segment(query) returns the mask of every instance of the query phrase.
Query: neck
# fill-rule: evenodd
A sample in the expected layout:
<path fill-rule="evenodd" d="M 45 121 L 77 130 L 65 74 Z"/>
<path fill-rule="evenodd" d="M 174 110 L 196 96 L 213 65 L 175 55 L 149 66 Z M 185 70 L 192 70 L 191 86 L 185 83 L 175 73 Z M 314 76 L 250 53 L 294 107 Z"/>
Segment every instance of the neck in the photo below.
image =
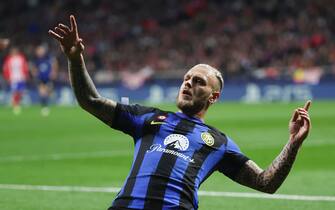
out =
<path fill-rule="evenodd" d="M 198 118 L 203 122 L 204 122 L 205 112 L 200 112 L 196 114 L 193 116 Z"/>
<path fill-rule="evenodd" d="M 204 119 L 206 112 L 206 110 L 202 110 L 199 112 L 194 114 L 190 114 L 182 111 L 183 110 L 178 110 L 181 112 L 190 117 L 194 117 L 199 119 L 203 122 L 205 121 Z"/>

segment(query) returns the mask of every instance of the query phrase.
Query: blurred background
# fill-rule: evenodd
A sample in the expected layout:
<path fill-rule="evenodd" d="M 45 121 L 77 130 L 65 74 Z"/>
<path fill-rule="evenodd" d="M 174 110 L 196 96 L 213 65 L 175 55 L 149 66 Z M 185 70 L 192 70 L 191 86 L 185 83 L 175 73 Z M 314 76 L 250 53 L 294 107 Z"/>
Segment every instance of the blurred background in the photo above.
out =
<path fill-rule="evenodd" d="M 108 127 L 78 107 L 69 83 L 66 59 L 56 41 L 49 37 L 47 32 L 61 22 L 69 25 L 69 14 L 75 14 L 81 37 L 84 41 L 86 66 L 101 95 L 119 101 L 124 97 L 129 97 L 131 103 L 150 104 L 165 110 L 176 111 L 175 100 L 184 73 L 197 63 L 207 63 L 219 69 L 224 75 L 225 84 L 221 101 L 210 109 L 205 121 L 227 134 L 238 144 L 244 153 L 265 169 L 279 153 L 288 140 L 287 126 L 293 110 L 311 98 L 313 102 L 310 111 L 313 127 L 309 137 L 303 145 L 293 169 L 277 193 L 286 195 L 264 199 L 264 194 L 256 194 L 252 199 L 255 191 L 237 184 L 216 172 L 201 186 L 200 209 L 207 210 L 269 210 L 328 210 L 335 209 L 335 143 L 334 139 L 335 133 L 335 0 L 269 0 L 265 1 L 247 0 L 42 0 L 1 0 L 0 5 L 0 210 L 96 210 L 107 209 L 127 176 L 132 163 L 133 143 L 130 137 Z M 232 197 L 223 196 L 228 192 L 234 192 Z M 210 196 L 214 190 L 217 196 Z"/>
<path fill-rule="evenodd" d="M 145 1 L 135 0 L 124 1 L 92 0 L 45 1 L 37 0 L 19 0 L 17 1 L 0 1 L 0 37 L 10 38 L 10 44 L 6 49 L 1 51 L 0 61 L 3 63 L 11 48 L 17 47 L 27 60 L 29 67 L 26 90 L 23 99 L 24 105 L 39 102 L 33 71 L 37 56 L 37 48 L 41 45 L 45 47 L 48 55 L 54 58 L 57 63 L 53 77 L 54 91 L 52 95 L 52 103 L 61 104 L 73 104 L 75 100 L 68 85 L 67 64 L 65 57 L 61 52 L 57 43 L 48 36 L 47 31 L 61 22 L 69 24 L 69 14 L 76 15 L 80 34 L 84 41 L 87 68 L 103 95 L 116 99 L 126 95 L 134 101 L 173 102 L 183 74 L 196 63 L 207 63 L 220 69 L 224 75 L 225 83 L 224 100 L 257 102 L 262 101 L 285 101 L 304 100 L 308 98 L 321 99 L 335 99 L 335 69 L 334 2 L 330 0 L 265 1 L 239 0 L 235 1 L 219 0 L 149 0 Z M 0 104 L 10 104 L 9 86 L 5 79 L 1 79 Z"/>

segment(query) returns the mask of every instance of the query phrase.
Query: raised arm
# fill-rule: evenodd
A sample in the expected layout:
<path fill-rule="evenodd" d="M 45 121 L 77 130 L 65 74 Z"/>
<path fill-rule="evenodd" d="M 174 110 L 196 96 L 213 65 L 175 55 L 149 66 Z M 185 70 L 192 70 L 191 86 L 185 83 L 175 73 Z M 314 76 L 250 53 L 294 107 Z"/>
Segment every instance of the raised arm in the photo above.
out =
<path fill-rule="evenodd" d="M 53 30 L 49 30 L 48 33 L 55 39 L 59 42 L 62 50 L 68 58 L 68 67 L 70 79 L 71 84 L 78 102 L 81 107 L 101 120 L 110 126 L 114 115 L 114 111 L 117 103 L 113 101 L 100 96 L 96 89 L 94 84 L 87 71 L 82 53 L 84 49 L 83 41 L 79 36 L 76 22 L 75 18 L 72 14 L 70 17 L 70 27 L 66 25 L 62 24 L 58 24 Z"/>
<path fill-rule="evenodd" d="M 268 193 L 274 193 L 280 186 L 283 182 L 287 176 L 296 158 L 297 153 L 305 138 L 307 137 L 311 124 L 308 111 L 312 101 L 308 101 L 303 108 L 299 108 L 295 110 L 289 124 L 289 129 L 290 137 L 288 142 L 285 146 L 281 152 L 266 170 L 261 169 L 256 163 L 251 160 L 247 161 L 238 174 L 235 180 L 236 181 L 241 184 L 260 191 Z"/>

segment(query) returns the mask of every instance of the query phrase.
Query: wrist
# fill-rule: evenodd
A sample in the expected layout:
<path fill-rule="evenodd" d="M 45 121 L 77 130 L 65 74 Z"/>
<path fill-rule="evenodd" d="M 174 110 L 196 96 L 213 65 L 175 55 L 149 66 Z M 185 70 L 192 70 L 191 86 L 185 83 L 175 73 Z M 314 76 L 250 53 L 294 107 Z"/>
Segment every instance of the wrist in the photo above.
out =
<path fill-rule="evenodd" d="M 80 54 L 79 54 L 75 56 L 68 57 L 68 61 L 69 69 L 73 70 L 71 71 L 76 71 L 84 68 L 85 65 L 84 62 L 83 56 Z"/>
<path fill-rule="evenodd" d="M 82 59 L 83 61 L 83 57 L 82 53 L 78 53 L 80 54 L 70 55 L 68 55 L 67 58 L 69 62 L 69 63 L 73 64 L 77 64 L 81 63 Z"/>
<path fill-rule="evenodd" d="M 76 62 L 81 62 L 82 58 L 83 58 L 82 53 L 78 53 L 80 54 L 68 55 L 67 54 L 68 61 L 72 63 L 73 62 L 78 63 Z"/>
<path fill-rule="evenodd" d="M 297 141 L 296 138 L 295 140 L 293 136 L 290 136 L 289 140 L 287 144 L 288 146 L 294 150 L 297 150 L 298 151 L 301 146 L 302 145 L 300 141 Z"/>

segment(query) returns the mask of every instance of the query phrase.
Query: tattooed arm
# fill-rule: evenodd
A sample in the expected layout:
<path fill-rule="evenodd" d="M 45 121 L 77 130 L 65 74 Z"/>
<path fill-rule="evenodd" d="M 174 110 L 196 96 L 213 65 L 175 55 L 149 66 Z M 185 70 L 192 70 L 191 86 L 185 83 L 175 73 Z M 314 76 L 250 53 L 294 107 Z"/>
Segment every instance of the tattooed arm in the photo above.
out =
<path fill-rule="evenodd" d="M 116 104 L 114 101 L 101 97 L 97 91 L 86 69 L 84 59 L 82 53 L 84 49 L 84 46 L 81 39 L 79 37 L 76 21 L 74 16 L 70 15 L 70 27 L 63 24 L 57 24 L 59 25 L 53 29 L 55 30 L 49 30 L 49 34 L 60 43 L 61 48 L 68 58 L 68 65 L 70 80 L 76 97 L 78 102 L 81 107 L 95 116 L 107 124 L 111 125 L 112 120 Z"/>
<path fill-rule="evenodd" d="M 296 157 L 298 151 L 298 147 L 293 145 L 289 141 L 285 146 L 281 152 L 277 157 L 270 165 L 266 170 L 262 170 L 256 163 L 251 160 L 247 161 L 238 174 L 236 178 L 236 181 L 241 184 L 263 192 L 270 193 L 274 193 L 280 186 L 283 182 L 287 176 L 293 164 Z"/>
<path fill-rule="evenodd" d="M 294 162 L 299 149 L 302 144 L 304 140 L 307 136 L 311 125 L 309 116 L 308 111 L 311 101 L 308 101 L 303 108 L 296 109 L 289 124 L 290 137 L 289 141 L 285 146 L 281 152 L 277 157 L 266 170 L 262 170 L 256 163 L 250 160 L 245 163 L 245 164 L 237 175 L 235 181 L 241 184 L 263 192 L 270 193 L 274 193 L 280 186 L 284 181 L 288 174 Z"/>

